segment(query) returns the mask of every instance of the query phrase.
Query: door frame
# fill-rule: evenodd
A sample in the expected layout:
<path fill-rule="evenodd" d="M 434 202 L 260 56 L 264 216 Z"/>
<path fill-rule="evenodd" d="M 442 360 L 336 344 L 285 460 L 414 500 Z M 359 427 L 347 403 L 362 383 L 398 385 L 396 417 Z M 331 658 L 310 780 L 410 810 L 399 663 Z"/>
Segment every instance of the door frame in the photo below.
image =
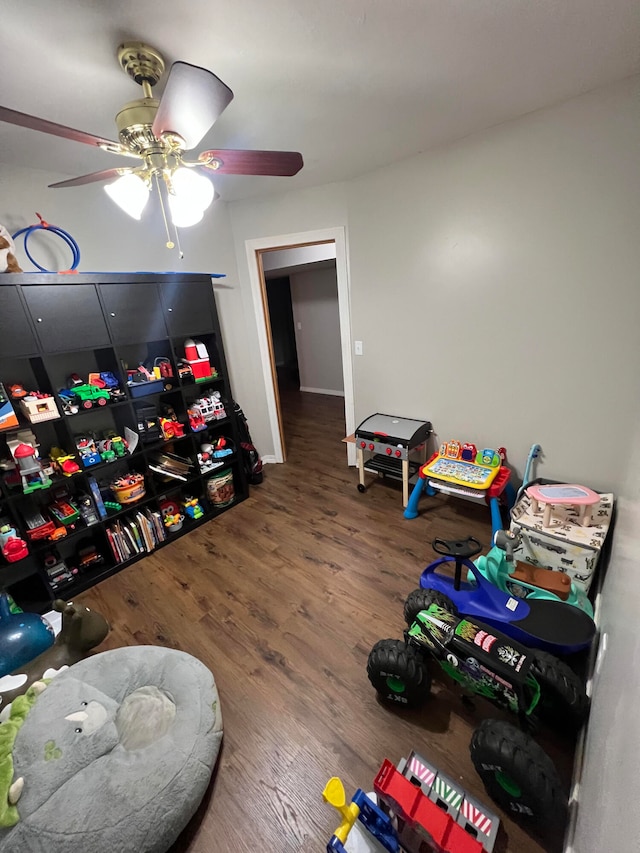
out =
<path fill-rule="evenodd" d="M 274 450 L 274 462 L 284 462 L 285 453 L 279 397 L 262 260 L 262 254 L 266 252 L 333 242 L 336 248 L 336 271 L 343 372 L 346 435 L 351 435 L 355 430 L 355 418 L 349 276 L 348 268 L 346 232 L 344 226 L 255 239 L 245 241 L 245 248 L 257 327 L 258 341 L 268 412 Z M 355 444 L 347 443 L 347 463 L 355 466 Z"/>

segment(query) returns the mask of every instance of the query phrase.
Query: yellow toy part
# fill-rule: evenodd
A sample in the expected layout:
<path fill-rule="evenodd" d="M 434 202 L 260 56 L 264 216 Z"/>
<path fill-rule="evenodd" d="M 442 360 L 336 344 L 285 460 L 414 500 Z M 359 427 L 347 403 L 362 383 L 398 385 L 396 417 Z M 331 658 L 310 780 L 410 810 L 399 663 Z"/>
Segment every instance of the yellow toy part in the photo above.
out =
<path fill-rule="evenodd" d="M 342 822 L 334 834 L 343 845 L 345 843 L 351 829 L 360 814 L 360 808 L 353 802 L 347 804 L 345 790 L 342 781 L 337 777 L 332 777 L 327 783 L 323 792 L 323 799 L 340 813 L 343 819 Z"/>

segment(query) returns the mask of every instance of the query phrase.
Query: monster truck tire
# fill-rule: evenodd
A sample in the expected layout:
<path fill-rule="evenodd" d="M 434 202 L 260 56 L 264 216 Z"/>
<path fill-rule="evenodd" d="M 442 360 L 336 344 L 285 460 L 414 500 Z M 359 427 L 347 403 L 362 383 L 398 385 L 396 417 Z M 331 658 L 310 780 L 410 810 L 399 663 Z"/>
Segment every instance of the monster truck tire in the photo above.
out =
<path fill-rule="evenodd" d="M 435 603 L 443 609 L 453 614 L 457 614 L 458 611 L 453 602 L 449 597 L 440 592 L 433 590 L 418 588 L 409 594 L 405 602 L 404 609 L 404 616 L 406 624 L 411 626 L 419 612 L 428 608 L 430 605 Z"/>
<path fill-rule="evenodd" d="M 370 652 L 367 665 L 367 672 L 369 679 L 379 696 L 384 700 L 408 707 L 417 707 L 424 703 L 430 691 L 431 678 L 422 656 L 417 650 L 400 640 L 384 639 L 376 643 Z"/>
<path fill-rule="evenodd" d="M 542 720 L 555 728 L 575 730 L 581 725 L 588 713 L 589 701 L 580 678 L 569 666 L 552 655 L 536 649 L 533 658 L 531 673 L 539 683 L 541 690 L 540 701 L 535 711 Z"/>
<path fill-rule="evenodd" d="M 559 828 L 565 823 L 567 812 L 567 797 L 552 761 L 532 737 L 510 723 L 490 719 L 482 722 L 473 734 L 470 745 L 471 759 L 489 794 L 504 810 L 515 816 L 553 828 Z"/>

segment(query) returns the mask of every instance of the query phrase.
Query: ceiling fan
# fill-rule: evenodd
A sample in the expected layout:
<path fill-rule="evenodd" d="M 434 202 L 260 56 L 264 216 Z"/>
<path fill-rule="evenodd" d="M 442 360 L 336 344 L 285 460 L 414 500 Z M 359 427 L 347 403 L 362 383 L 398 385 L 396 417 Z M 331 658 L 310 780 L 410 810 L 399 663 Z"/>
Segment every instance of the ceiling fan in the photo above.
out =
<path fill-rule="evenodd" d="M 164 200 L 168 202 L 174 226 L 183 227 L 199 221 L 216 194 L 205 173 L 243 175 L 293 176 L 303 167 L 303 159 L 299 152 L 227 149 L 213 149 L 200 152 L 195 160 L 184 160 L 184 153 L 195 148 L 234 97 L 232 90 L 209 70 L 179 60 L 171 65 L 163 94 L 159 100 L 153 97 L 152 88 L 163 76 L 166 64 L 158 51 L 141 42 L 127 42 L 118 48 L 118 59 L 122 69 L 143 89 L 143 97 L 126 104 L 116 115 L 118 142 L 0 106 L 0 121 L 6 122 L 97 147 L 110 153 L 137 159 L 139 163 L 135 165 L 111 168 L 52 184 L 53 188 L 72 187 L 100 181 L 117 180 L 105 187 L 111 198 L 136 219 L 140 219 L 154 182 L 158 190 L 166 226 Z"/>

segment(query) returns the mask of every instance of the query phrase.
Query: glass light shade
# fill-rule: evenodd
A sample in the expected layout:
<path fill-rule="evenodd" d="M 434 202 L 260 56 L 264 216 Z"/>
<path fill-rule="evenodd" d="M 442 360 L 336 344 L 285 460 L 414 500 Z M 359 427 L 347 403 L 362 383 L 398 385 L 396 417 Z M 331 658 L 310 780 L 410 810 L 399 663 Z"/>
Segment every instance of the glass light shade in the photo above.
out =
<path fill-rule="evenodd" d="M 173 223 L 176 227 L 188 227 L 196 224 L 201 221 L 204 215 L 204 208 L 184 200 L 175 195 L 169 194 L 168 201 Z"/>
<path fill-rule="evenodd" d="M 180 167 L 173 174 L 171 178 L 171 187 L 176 198 L 204 211 L 212 203 L 214 196 L 214 187 L 210 180 L 191 169 L 184 167 Z"/>
<path fill-rule="evenodd" d="M 135 219 L 139 220 L 148 201 L 149 195 L 149 189 L 143 180 L 136 175 L 131 173 L 120 176 L 114 183 L 103 186 L 105 190 L 112 200 L 117 204 L 128 214 Z"/>

